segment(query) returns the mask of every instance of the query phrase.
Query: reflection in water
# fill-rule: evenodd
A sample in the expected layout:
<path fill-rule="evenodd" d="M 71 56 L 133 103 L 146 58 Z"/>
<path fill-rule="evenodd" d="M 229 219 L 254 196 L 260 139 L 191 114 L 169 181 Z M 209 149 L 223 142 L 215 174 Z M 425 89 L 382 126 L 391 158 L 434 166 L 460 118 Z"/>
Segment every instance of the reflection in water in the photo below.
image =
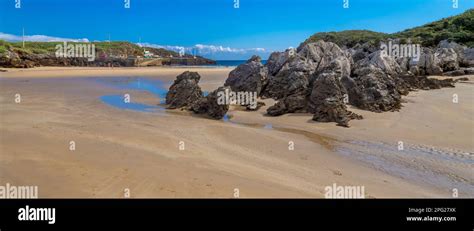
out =
<path fill-rule="evenodd" d="M 117 88 L 123 90 L 127 90 L 146 91 L 151 93 L 157 97 L 157 103 L 161 104 L 165 104 L 167 90 L 164 86 L 163 82 L 159 80 L 155 80 L 138 77 L 115 77 L 113 78 L 101 78 L 97 79 L 98 83 Z M 157 111 L 164 112 L 164 107 L 157 105 L 151 105 L 139 103 L 130 102 L 126 103 L 123 95 L 105 95 L 100 97 L 100 100 L 104 103 L 117 108 L 128 110 L 138 111 L 143 112 L 155 112 Z"/>
<path fill-rule="evenodd" d="M 224 123 L 225 122 L 229 122 L 229 115 L 227 114 L 225 114 L 223 118 Z"/>
<path fill-rule="evenodd" d="M 131 102 L 127 103 L 124 101 L 124 97 L 121 95 L 105 95 L 100 97 L 101 101 L 108 105 L 122 109 L 129 110 L 145 112 L 149 112 L 162 111 L 165 109 L 163 107 L 156 105 L 156 106 L 138 103 L 135 103 Z"/>
<path fill-rule="evenodd" d="M 138 77 L 116 77 L 114 78 L 102 78 L 98 79 L 98 82 L 106 85 L 121 89 L 127 90 L 131 90 L 146 91 L 151 93 L 158 97 L 160 104 L 164 104 L 166 96 L 167 90 L 164 85 L 166 84 L 162 81 L 154 79 L 149 79 Z"/>

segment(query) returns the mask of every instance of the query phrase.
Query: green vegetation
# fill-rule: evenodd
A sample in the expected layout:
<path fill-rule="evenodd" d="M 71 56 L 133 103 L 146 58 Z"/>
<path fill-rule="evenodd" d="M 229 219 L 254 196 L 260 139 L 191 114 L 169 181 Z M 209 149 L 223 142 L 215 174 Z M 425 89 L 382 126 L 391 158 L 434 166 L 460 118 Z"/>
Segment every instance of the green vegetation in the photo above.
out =
<path fill-rule="evenodd" d="M 330 41 L 339 45 L 340 46 L 344 46 L 352 47 L 358 43 L 362 43 L 369 42 L 374 44 L 378 44 L 379 42 L 388 38 L 388 34 L 370 31 L 368 30 L 345 30 L 347 31 L 335 32 L 323 32 L 317 33 L 313 35 L 308 39 L 304 43 L 314 42 L 318 40 Z"/>
<path fill-rule="evenodd" d="M 395 37 L 400 38 L 413 38 L 414 42 L 418 42 L 425 46 L 435 46 L 441 41 L 446 39 L 472 47 L 474 46 L 474 9 L 470 9 L 462 14 L 447 18 L 437 21 L 418 27 L 410 29 L 394 34 Z"/>
<path fill-rule="evenodd" d="M 304 42 L 304 44 L 322 39 L 325 41 L 333 42 L 341 46 L 346 46 L 351 47 L 358 43 L 363 43 L 368 42 L 376 44 L 380 41 L 392 38 L 398 38 L 405 42 L 409 40 L 413 43 L 419 43 L 423 46 L 436 46 L 441 41 L 446 39 L 452 41 L 472 47 L 474 47 L 474 9 L 470 9 L 462 14 L 443 19 L 421 26 L 405 30 L 401 32 L 390 34 L 376 32 L 365 30 L 350 30 L 338 32 L 323 32 L 314 34 Z"/>
<path fill-rule="evenodd" d="M 52 53 L 56 52 L 56 45 L 64 43 L 62 42 L 25 42 L 25 49 L 22 42 L 8 42 L 0 39 L 0 54 L 4 53 L 8 50 L 26 54 L 43 54 Z M 93 42 L 96 48 L 97 53 L 103 52 L 109 54 L 120 55 L 124 55 L 143 56 L 143 49 L 137 45 L 127 42 L 119 42 Z M 68 42 L 68 44 L 77 44 L 74 42 Z"/>
<path fill-rule="evenodd" d="M 143 48 L 135 44 L 133 44 L 129 42 L 117 41 L 113 41 L 115 42 L 93 42 L 93 45 L 94 43 L 96 49 L 96 53 L 103 53 L 117 55 L 124 55 L 129 56 L 127 55 L 136 56 L 143 56 L 144 53 Z"/>
<path fill-rule="evenodd" d="M 163 57 L 171 57 L 169 56 L 177 57 L 180 55 L 176 52 L 172 51 L 161 48 L 141 47 L 135 44 L 129 42 L 119 41 L 115 41 L 113 42 L 92 42 L 95 46 L 97 55 L 103 53 L 110 55 L 135 56 L 144 56 L 144 49 L 149 51 L 156 55 Z M 22 54 L 43 54 L 52 53 L 56 52 L 56 45 L 64 43 L 62 42 L 25 42 L 25 48 L 23 48 L 22 42 L 8 42 L 0 39 L 0 54 L 4 53 L 8 50 L 16 52 Z M 184 57 L 188 58 L 193 57 L 187 53 Z M 68 42 L 68 44 L 77 44 L 74 42 Z"/>

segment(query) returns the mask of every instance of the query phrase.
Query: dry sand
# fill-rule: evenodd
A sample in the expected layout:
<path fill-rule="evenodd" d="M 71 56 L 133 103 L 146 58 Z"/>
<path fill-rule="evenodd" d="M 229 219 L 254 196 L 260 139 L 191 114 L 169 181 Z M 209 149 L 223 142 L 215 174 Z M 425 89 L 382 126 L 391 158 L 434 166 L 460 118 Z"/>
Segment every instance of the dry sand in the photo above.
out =
<path fill-rule="evenodd" d="M 405 98 L 407 102 L 400 112 L 376 113 L 352 109 L 364 116 L 365 120 L 351 121 L 352 128 L 337 127 L 334 123 L 312 123 L 310 114 L 291 114 L 278 117 L 268 117 L 264 115 L 266 107 L 273 103 L 266 99 L 267 106 L 256 112 L 248 112 L 234 106 L 228 114 L 232 117 L 228 122 L 207 119 L 177 111 L 147 113 L 120 109 L 104 104 L 99 98 L 104 95 L 130 93 L 133 101 L 154 105 L 160 101 L 150 92 L 105 87 L 97 82 L 97 76 L 128 76 L 132 79 L 136 76 L 162 80 L 167 87 L 183 70 L 198 71 L 202 77 L 200 84 L 204 90 L 210 91 L 223 84 L 231 68 L 53 68 L 49 67 L 24 70 L 13 69 L 0 73 L 0 185 L 39 185 L 39 197 L 69 198 L 74 197 L 124 197 L 124 189 L 130 189 L 130 197 L 234 197 L 234 189 L 239 189 L 240 197 L 324 197 L 324 188 L 333 184 L 364 186 L 366 197 L 451 197 L 453 188 L 459 189 L 459 197 L 474 197 L 474 122 L 474 82 L 458 83 L 455 88 L 414 92 Z M 76 151 L 69 151 L 69 141 L 76 142 Z M 22 103 L 14 103 L 15 94 L 21 94 Z M 459 104 L 452 103 L 452 94 L 458 94 Z M 397 150 L 399 140 L 403 142 L 404 150 Z M 289 142 L 294 142 L 294 150 L 288 150 Z M 184 150 L 179 150 L 180 142 L 184 142 Z"/>

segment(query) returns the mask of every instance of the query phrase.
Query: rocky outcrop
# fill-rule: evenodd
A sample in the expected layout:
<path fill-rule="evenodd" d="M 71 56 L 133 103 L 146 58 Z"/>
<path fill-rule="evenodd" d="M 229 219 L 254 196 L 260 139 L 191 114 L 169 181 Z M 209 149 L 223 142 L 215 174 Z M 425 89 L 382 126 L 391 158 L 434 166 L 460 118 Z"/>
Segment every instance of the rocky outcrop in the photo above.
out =
<path fill-rule="evenodd" d="M 435 54 L 436 58 L 439 62 L 438 64 L 440 68 L 441 68 L 443 72 L 458 70 L 459 66 L 458 55 L 454 49 L 450 48 L 440 48 L 436 50 Z"/>
<path fill-rule="evenodd" d="M 267 110 L 267 114 L 271 116 L 277 116 L 282 115 L 288 113 L 303 112 L 307 112 L 306 107 L 307 109 L 307 98 L 306 94 L 294 94 L 286 97 L 280 100 L 274 105 L 268 108 Z"/>
<path fill-rule="evenodd" d="M 189 110 L 197 114 L 202 114 L 214 119 L 222 119 L 229 109 L 229 105 L 220 102 L 219 97 L 220 93 L 222 94 L 226 91 L 230 91 L 230 87 L 221 87 L 204 97 L 201 89 L 198 84 L 201 76 L 196 72 L 192 72 L 186 71 L 179 75 L 170 87 L 166 97 L 166 104 L 168 104 L 168 109 L 179 109 Z"/>
<path fill-rule="evenodd" d="M 191 72 L 187 71 L 179 75 L 178 75 L 176 79 L 169 89 L 166 96 L 166 103 L 169 109 L 174 109 L 178 108 L 189 107 L 193 105 L 196 101 L 203 97 L 203 94 L 198 84 L 200 79 L 200 75 L 196 72 Z"/>
<path fill-rule="evenodd" d="M 324 43 L 318 45 L 308 44 L 299 51 L 305 51 L 310 54 L 308 57 L 319 57 L 319 64 L 313 65 L 314 70 L 308 71 L 302 71 L 287 75 L 285 79 L 283 74 L 279 76 L 289 83 L 295 79 L 295 75 L 299 75 L 300 79 L 304 79 L 303 86 L 296 90 L 290 90 L 293 94 L 284 95 L 276 104 L 267 109 L 267 115 L 276 116 L 288 113 L 301 112 L 308 112 L 314 114 L 313 120 L 323 122 L 335 122 L 339 125 L 349 127 L 348 122 L 352 119 L 359 119 L 361 117 L 347 110 L 344 100 L 346 91 L 344 87 L 340 82 L 341 78 L 350 76 L 351 68 L 350 60 L 347 53 L 344 53 L 337 45 Z M 317 54 L 326 48 L 329 51 L 334 51 L 329 55 Z M 272 95 L 277 98 L 279 95 Z M 271 87 L 266 89 L 271 91 Z M 282 72 L 283 68 L 277 75 Z"/>
<path fill-rule="evenodd" d="M 236 92 L 240 91 L 251 92 L 257 92 L 257 95 L 260 95 L 263 87 L 266 83 L 267 77 L 267 69 L 262 65 L 260 56 L 254 56 L 244 64 L 240 65 L 235 69 L 229 73 L 229 76 L 225 82 L 224 86 L 230 86 L 231 90 Z"/>
<path fill-rule="evenodd" d="M 421 89 L 424 90 L 438 89 L 448 87 L 454 87 L 454 83 L 453 79 L 443 79 L 443 80 L 428 78 L 425 76 L 401 76 L 401 77 L 406 85 L 411 90 Z"/>
<path fill-rule="evenodd" d="M 400 108 L 401 95 L 400 94 L 401 89 L 397 88 L 397 83 L 399 83 L 397 76 L 403 72 L 397 62 L 390 56 L 383 57 L 379 50 L 365 58 L 357 62 L 353 71 L 353 77 L 344 79 L 345 86 L 348 91 L 350 103 L 362 109 L 378 112 L 396 110 Z"/>
<path fill-rule="evenodd" d="M 231 91 L 230 87 L 220 87 L 214 91 L 210 93 L 205 97 L 203 97 L 199 99 L 194 103 L 190 109 L 192 111 L 197 114 L 201 114 L 206 115 L 214 119 L 222 119 L 227 112 L 229 108 L 229 104 L 220 104 L 218 99 L 220 94 L 224 94 L 225 91 Z"/>
<path fill-rule="evenodd" d="M 413 74 L 418 75 L 441 75 L 443 71 L 443 70 L 440 66 L 440 61 L 431 48 L 422 48 L 421 54 L 419 59 L 418 61 L 412 59 L 410 63 L 410 67 L 412 71 Z"/>
<path fill-rule="evenodd" d="M 394 111 L 401 108 L 402 96 L 413 90 L 420 89 L 428 90 L 454 86 L 455 81 L 448 79 L 441 80 L 426 77 L 426 75 L 446 75 L 457 76 L 474 72 L 472 67 L 466 67 L 472 58 L 472 50 L 452 43 L 444 42 L 436 48 L 422 48 L 419 59 L 412 57 L 394 57 L 387 55 L 375 46 L 368 43 L 342 49 L 333 43 L 321 41 L 304 44 L 297 49 L 289 49 L 283 52 L 275 52 L 271 54 L 266 64 L 262 65 L 260 57 L 255 56 L 231 72 L 225 83 L 225 87 L 221 87 L 205 97 L 194 97 L 192 101 L 178 100 L 178 105 L 188 105 L 188 109 L 198 114 L 204 114 L 217 119 L 222 118 L 229 109 L 228 105 L 218 104 L 218 98 L 219 92 L 229 90 L 236 91 L 257 92 L 260 97 L 265 98 L 269 97 L 278 101 L 267 109 L 267 114 L 271 116 L 278 116 L 283 114 L 300 112 L 313 114 L 313 120 L 323 122 L 336 122 L 338 125 L 348 127 L 350 120 L 363 118 L 347 109 L 347 104 L 366 110 L 377 112 Z M 192 86 L 198 86 L 196 81 Z"/>
<path fill-rule="evenodd" d="M 326 70 L 319 74 L 317 76 L 312 84 L 312 90 L 309 98 L 308 107 L 308 111 L 314 114 L 313 120 L 321 122 L 335 122 L 340 126 L 349 127 L 349 121 L 353 119 L 362 119 L 362 117 L 347 110 L 344 100 L 344 94 L 346 91 L 340 81 L 341 77 L 343 74 L 342 68 L 338 62 L 334 60 L 331 66 L 327 67 Z"/>
<path fill-rule="evenodd" d="M 474 48 L 466 48 L 462 53 L 462 57 L 460 61 L 460 66 L 467 67 L 474 67 Z"/>
<path fill-rule="evenodd" d="M 402 69 L 398 63 L 393 57 L 386 55 L 384 55 L 380 50 L 370 54 L 366 57 L 362 59 L 355 63 L 355 65 L 354 69 L 357 70 L 372 66 L 379 69 L 383 72 L 389 75 L 398 75 L 402 73 Z"/>
<path fill-rule="evenodd" d="M 297 49 L 299 50 L 289 49 L 282 53 L 273 53 L 270 57 L 267 63 L 269 74 L 268 79 L 268 83 L 262 95 L 266 97 L 277 99 L 281 99 L 293 95 L 304 95 L 308 94 L 308 88 L 310 81 L 310 76 L 314 73 L 322 70 L 330 64 L 334 59 L 339 58 L 344 62 L 345 72 L 350 73 L 350 61 L 345 52 L 334 43 L 326 42 L 321 40 L 317 42 L 307 44 Z"/>

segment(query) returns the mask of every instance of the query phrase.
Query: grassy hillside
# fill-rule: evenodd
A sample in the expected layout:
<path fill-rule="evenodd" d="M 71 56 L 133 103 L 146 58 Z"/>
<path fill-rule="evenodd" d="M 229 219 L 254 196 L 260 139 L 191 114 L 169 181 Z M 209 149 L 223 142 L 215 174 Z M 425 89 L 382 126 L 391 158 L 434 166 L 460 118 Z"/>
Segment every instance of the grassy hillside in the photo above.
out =
<path fill-rule="evenodd" d="M 25 48 L 23 48 L 22 42 L 8 42 L 0 39 L 0 53 L 4 53 L 8 50 L 14 51 L 20 53 L 35 54 L 39 54 L 54 53 L 56 50 L 56 44 L 63 44 L 63 42 L 25 42 Z M 122 42 L 118 41 L 116 42 L 93 42 L 96 49 L 96 53 L 104 52 L 108 54 L 112 54 L 117 55 L 121 54 L 132 55 L 143 55 L 143 49 L 137 45 L 127 42 Z M 68 44 L 74 44 L 74 42 L 68 42 Z"/>
<path fill-rule="evenodd" d="M 317 33 L 308 38 L 304 43 L 314 42 L 321 39 L 335 43 L 341 46 L 346 46 L 350 47 L 358 43 L 363 43 L 368 42 L 377 44 L 379 41 L 391 38 L 399 38 L 403 41 L 409 39 L 414 43 L 419 43 L 425 46 L 436 46 L 440 41 L 445 39 L 466 45 L 470 47 L 474 47 L 474 9 L 470 9 L 462 14 L 443 19 L 421 26 L 405 30 L 397 33 L 389 34 L 376 32 L 365 30 L 350 30 L 338 32 L 323 32 Z"/>
<path fill-rule="evenodd" d="M 447 18 L 437 21 L 418 27 L 410 29 L 394 34 L 395 37 L 402 38 L 413 38 L 417 40 L 416 42 L 418 42 L 426 46 L 435 46 L 441 41 L 446 39 L 472 47 L 474 46 L 474 9 L 470 9 L 462 14 Z"/>
<path fill-rule="evenodd" d="M 337 44 L 340 46 L 346 45 L 345 46 L 351 47 L 357 44 L 357 43 L 361 43 L 370 42 L 374 44 L 378 44 L 378 42 L 385 39 L 389 37 L 389 35 L 384 33 L 375 32 L 367 30 L 345 30 L 347 31 L 335 32 L 323 32 L 317 33 L 313 35 L 304 42 L 305 43 L 316 42 L 314 41 L 320 40 L 329 41 Z"/>
<path fill-rule="evenodd" d="M 25 48 L 23 48 L 22 42 L 8 42 L 0 39 L 0 54 L 4 53 L 8 50 L 22 54 L 43 54 L 52 53 L 56 52 L 56 44 L 63 44 L 63 42 L 25 42 Z M 108 54 L 119 55 L 144 56 L 144 48 L 132 43 L 126 42 L 121 42 L 119 41 L 115 42 L 92 42 L 95 46 L 97 55 L 103 53 Z M 145 47 L 145 49 L 151 52 L 156 55 L 166 58 L 173 57 L 179 57 L 179 53 L 161 48 L 157 48 Z M 185 54 L 183 58 L 192 58 L 193 56 L 189 54 Z M 202 57 L 198 56 L 196 57 L 200 59 L 205 59 Z M 72 42 L 68 42 L 68 44 L 75 44 Z"/>

